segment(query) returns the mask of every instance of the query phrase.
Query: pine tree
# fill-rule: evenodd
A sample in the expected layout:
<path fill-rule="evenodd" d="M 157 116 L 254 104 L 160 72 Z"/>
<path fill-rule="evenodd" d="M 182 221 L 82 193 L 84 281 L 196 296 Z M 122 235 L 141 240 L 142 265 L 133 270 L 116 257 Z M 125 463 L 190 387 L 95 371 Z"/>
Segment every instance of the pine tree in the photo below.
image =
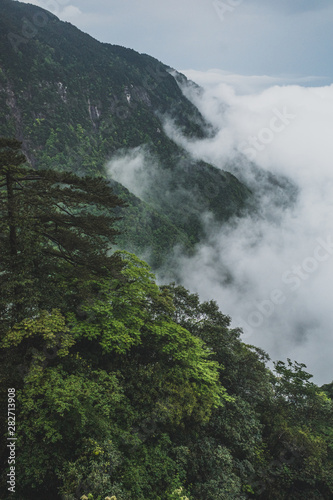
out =
<path fill-rule="evenodd" d="M 80 294 L 86 293 L 85 284 L 96 277 L 117 275 L 121 267 L 121 260 L 110 253 L 117 231 L 113 228 L 114 222 L 119 218 L 120 208 L 125 205 L 112 191 L 107 182 L 101 178 L 79 177 L 69 173 L 45 170 L 37 171 L 30 168 L 21 150 L 21 143 L 15 139 L 0 138 L 0 249 L 1 253 L 0 272 L 1 297 L 0 302 L 0 318 L 5 326 L 9 326 L 25 317 L 33 315 L 36 309 L 55 307 L 66 308 L 66 301 L 79 301 Z"/>

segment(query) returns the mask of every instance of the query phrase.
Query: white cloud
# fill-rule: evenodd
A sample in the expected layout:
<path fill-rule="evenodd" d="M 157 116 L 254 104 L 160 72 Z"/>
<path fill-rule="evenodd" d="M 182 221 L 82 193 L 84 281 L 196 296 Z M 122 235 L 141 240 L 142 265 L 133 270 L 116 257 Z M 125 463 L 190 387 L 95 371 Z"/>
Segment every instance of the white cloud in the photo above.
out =
<path fill-rule="evenodd" d="M 333 87 L 303 87 L 299 85 L 272 86 L 261 91 L 239 95 L 232 86 L 225 83 L 226 74 L 201 74 L 201 81 L 209 82 L 203 93 L 196 93 L 192 88 L 183 90 L 196 104 L 205 116 L 218 130 L 214 138 L 197 141 L 186 140 L 169 122 L 166 129 L 197 158 L 202 158 L 221 168 L 230 169 L 245 179 L 254 191 L 262 195 L 259 213 L 250 215 L 223 228 L 212 227 L 207 242 L 201 245 L 192 259 L 180 259 L 179 268 L 184 284 L 203 298 L 217 300 L 223 312 L 232 315 L 234 326 L 243 326 L 246 341 L 264 347 L 274 359 L 290 357 L 307 364 L 319 384 L 333 380 L 332 358 L 333 354 L 333 339 L 331 333 L 333 314 L 331 299 L 333 295 L 333 250 L 330 243 L 333 239 L 333 175 L 332 164 L 333 152 L 332 131 Z M 297 201 L 289 206 L 285 205 L 286 195 L 276 186 L 267 192 L 267 184 L 254 177 L 250 162 L 240 151 L 240 145 L 246 142 L 245 153 L 254 137 L 259 150 L 251 146 L 255 153 L 255 162 L 263 171 L 288 178 L 298 189 Z M 254 77 L 260 87 L 263 82 Z M 241 86 L 244 93 L 244 83 L 239 79 Z"/>
<path fill-rule="evenodd" d="M 147 149 L 143 145 L 129 150 L 119 151 L 117 155 L 114 155 L 111 161 L 107 165 L 106 169 L 109 176 L 114 180 L 121 183 L 134 194 L 140 198 L 144 198 L 147 190 L 152 181 L 152 177 L 155 171 L 154 163 Z"/>
<path fill-rule="evenodd" d="M 291 84 L 308 85 L 315 84 L 325 78 L 324 76 L 312 76 L 298 77 L 287 75 L 280 76 L 262 75 L 244 75 L 232 73 L 218 69 L 211 69 L 205 72 L 191 69 L 179 70 L 188 77 L 187 78 L 206 88 L 209 87 L 215 87 L 220 84 L 226 84 L 232 87 L 232 88 L 236 93 L 241 94 L 257 93 L 274 85 L 282 85 Z"/>
<path fill-rule="evenodd" d="M 68 5 L 60 12 L 59 16 L 62 20 L 69 21 L 73 22 L 77 20 L 78 17 L 82 15 L 82 11 L 77 7 L 72 5 Z"/>

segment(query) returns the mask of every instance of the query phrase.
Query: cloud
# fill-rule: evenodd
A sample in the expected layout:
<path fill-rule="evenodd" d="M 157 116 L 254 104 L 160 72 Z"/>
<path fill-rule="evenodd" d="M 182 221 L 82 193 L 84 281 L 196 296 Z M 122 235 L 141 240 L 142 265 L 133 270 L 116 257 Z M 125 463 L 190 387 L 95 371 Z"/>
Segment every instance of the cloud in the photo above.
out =
<path fill-rule="evenodd" d="M 322 81 L 326 77 L 320 76 L 303 76 L 298 77 L 285 75 L 281 76 L 263 75 L 245 75 L 232 73 L 218 69 L 211 69 L 205 72 L 191 69 L 180 70 L 180 72 L 186 75 L 188 79 L 194 81 L 199 85 L 206 88 L 222 84 L 226 84 L 232 87 L 232 88 L 236 93 L 241 94 L 257 93 L 274 85 L 288 85 L 292 84 L 310 86 Z"/>
<path fill-rule="evenodd" d="M 71 21 L 71 22 L 75 21 L 78 17 L 82 15 L 82 11 L 77 7 L 72 5 L 68 5 L 60 12 L 59 16 L 62 20 Z"/>
<path fill-rule="evenodd" d="M 156 166 L 148 150 L 145 146 L 140 146 L 129 150 L 120 150 L 107 165 L 106 168 L 107 174 L 114 180 L 122 184 L 135 195 L 140 198 L 145 199 L 150 187 L 153 183 L 153 180 L 156 173 Z"/>
<path fill-rule="evenodd" d="M 259 209 L 243 218 L 234 220 L 227 226 L 207 226 L 208 240 L 199 246 L 194 258 L 180 258 L 176 264 L 181 281 L 190 289 L 198 292 L 202 298 L 217 300 L 223 312 L 232 315 L 234 325 L 243 327 L 245 341 L 262 347 L 275 359 L 290 357 L 306 364 L 318 383 L 330 382 L 333 378 L 332 362 L 333 342 L 331 331 L 333 312 L 331 301 L 333 294 L 333 179 L 332 162 L 333 152 L 331 116 L 333 104 L 333 86 L 321 87 L 304 87 L 300 85 L 275 85 L 259 91 L 262 83 L 259 78 L 257 91 L 245 94 L 242 82 L 243 93 L 239 93 L 216 73 L 201 75 L 201 82 L 206 81 L 205 91 L 199 92 L 192 86 L 182 89 L 218 131 L 213 138 L 197 141 L 187 140 L 169 121 L 165 129 L 196 158 L 201 158 L 214 164 L 219 168 L 232 171 L 246 182 L 261 198 Z M 267 183 L 267 179 L 273 173 L 277 182 Z M 264 175 L 258 175 L 258 167 Z"/>

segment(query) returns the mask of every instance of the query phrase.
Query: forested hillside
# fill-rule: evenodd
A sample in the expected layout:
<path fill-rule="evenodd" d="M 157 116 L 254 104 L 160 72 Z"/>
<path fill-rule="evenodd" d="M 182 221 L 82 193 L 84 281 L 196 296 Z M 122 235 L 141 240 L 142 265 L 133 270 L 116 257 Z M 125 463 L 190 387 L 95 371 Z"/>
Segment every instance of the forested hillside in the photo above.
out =
<path fill-rule="evenodd" d="M 123 47 L 100 43 L 68 23 L 62 22 L 53 15 L 34 6 L 8 0 L 1 0 L 0 37 L 0 134 L 17 137 L 23 144 L 23 150 L 34 167 L 69 171 L 78 175 L 105 175 L 105 164 L 117 153 L 123 154 L 143 146 L 154 164 L 154 181 L 144 199 L 135 199 L 116 182 L 114 190 L 128 201 L 129 208 L 121 226 L 122 238 L 120 242 L 139 252 L 149 249 L 152 264 L 156 267 L 177 242 L 189 251 L 202 236 L 202 214 L 206 211 L 212 213 L 221 222 L 240 213 L 249 199 L 250 191 L 231 174 L 194 160 L 164 133 L 163 123 L 166 118 L 171 119 L 189 137 L 203 137 L 212 131 L 198 111 L 184 96 L 168 67 L 151 57 Z M 129 229 L 132 225 L 146 228 L 140 240 Z M 214 187 L 213 195 L 207 184 Z M 151 173 L 147 165 L 147 177 Z"/>
<path fill-rule="evenodd" d="M 321 389 L 310 381 L 311 377 L 300 363 L 276 363 L 274 373 L 267 368 L 268 354 L 241 341 L 239 329 L 230 329 L 230 318 L 222 313 L 214 302 L 200 303 L 198 296 L 175 284 L 158 287 L 147 264 L 127 252 L 109 253 L 116 234 L 113 224 L 126 208 L 102 178 L 79 177 L 69 173 L 46 170 L 35 171 L 26 163 L 17 140 L 1 139 L 0 144 L 1 301 L 0 305 L 1 409 L 7 409 L 1 416 L 1 457 L 2 463 L 1 498 L 35 499 L 152 500 L 305 499 L 331 499 L 333 494 L 333 439 L 332 383 Z"/>
<path fill-rule="evenodd" d="M 172 119 L 187 137 L 206 137 L 213 132 L 195 107 L 184 97 L 168 67 L 150 57 L 122 47 L 100 43 L 40 8 L 10 0 L 0 0 L 0 298 L 1 500 L 171 500 L 330 500 L 333 496 L 333 420 L 332 383 L 317 387 L 301 361 L 276 362 L 274 371 L 267 367 L 269 356 L 264 351 L 241 340 L 241 330 L 232 327 L 228 311 L 221 312 L 214 301 L 205 302 L 179 284 L 158 285 L 149 265 L 136 255 L 148 254 L 150 263 L 157 269 L 176 245 L 189 253 L 203 236 L 202 215 L 209 215 L 220 224 L 254 206 L 255 195 L 233 175 L 206 163 L 195 161 L 166 134 L 163 127 L 165 118 Z M 107 174 L 106 163 L 131 156 L 138 150 L 143 156 L 144 179 L 151 179 L 139 196 Z M 267 181 L 274 188 L 285 189 L 273 178 Z"/>

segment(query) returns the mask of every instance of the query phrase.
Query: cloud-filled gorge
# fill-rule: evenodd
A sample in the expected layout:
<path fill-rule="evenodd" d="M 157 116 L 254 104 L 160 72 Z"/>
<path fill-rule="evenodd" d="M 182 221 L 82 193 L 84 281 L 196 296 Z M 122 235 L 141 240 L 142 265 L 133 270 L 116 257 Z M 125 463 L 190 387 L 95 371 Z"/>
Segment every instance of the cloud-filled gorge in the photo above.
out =
<path fill-rule="evenodd" d="M 317 382 L 324 383 L 332 378 L 333 337 L 332 333 L 333 313 L 331 302 L 333 295 L 333 222 L 332 218 L 333 186 L 332 160 L 333 156 L 332 127 L 333 87 L 309 88 L 298 86 L 274 86 L 257 93 L 242 95 L 236 93 L 233 88 L 221 81 L 209 86 L 205 73 L 206 84 L 204 92 L 199 94 L 188 88 L 183 90 L 199 108 L 202 113 L 218 130 L 214 138 L 195 142 L 188 142 L 173 130 L 173 135 L 197 158 L 201 158 L 221 168 L 234 169 L 234 173 L 244 179 L 252 189 L 261 191 L 261 204 L 259 214 L 253 214 L 211 232 L 207 242 L 199 247 L 194 258 L 182 260 L 179 264 L 184 285 L 198 292 L 203 299 L 216 299 L 222 310 L 231 315 L 235 326 L 243 326 L 245 341 L 265 348 L 273 359 L 289 357 L 305 363 Z M 297 188 L 297 197 L 288 204 L 277 201 L 282 192 L 266 192 L 265 185 L 250 167 L 252 161 L 266 172 L 289 179 Z M 225 268 L 233 278 L 226 286 Z"/>
<path fill-rule="evenodd" d="M 306 364 L 316 383 L 328 383 L 333 377 L 332 369 L 333 337 L 332 333 L 333 317 L 332 299 L 333 295 L 333 171 L 332 167 L 333 149 L 332 133 L 333 87 L 304 87 L 299 85 L 273 86 L 264 89 L 260 79 L 239 80 L 235 77 L 231 85 L 223 73 L 195 73 L 195 79 L 205 90 L 189 85 L 181 90 L 199 109 L 208 122 L 214 126 L 215 134 L 207 139 L 193 141 L 183 136 L 170 121 L 165 124 L 165 131 L 196 159 L 201 159 L 234 174 L 260 197 L 259 209 L 226 225 L 207 223 L 207 240 L 197 247 L 196 254 L 190 258 L 182 256 L 175 260 L 176 271 L 185 287 L 199 294 L 202 300 L 215 299 L 222 311 L 232 317 L 233 325 L 243 327 L 245 342 L 264 348 L 273 360 L 290 358 Z M 135 179 L 145 180 L 144 151 L 138 150 L 127 161 L 128 169 L 116 162 L 111 166 L 114 178 L 117 171 L 131 173 L 130 189 L 139 185 Z M 271 173 L 276 179 L 276 183 L 266 183 Z M 118 180 L 126 184 L 118 174 Z"/>

